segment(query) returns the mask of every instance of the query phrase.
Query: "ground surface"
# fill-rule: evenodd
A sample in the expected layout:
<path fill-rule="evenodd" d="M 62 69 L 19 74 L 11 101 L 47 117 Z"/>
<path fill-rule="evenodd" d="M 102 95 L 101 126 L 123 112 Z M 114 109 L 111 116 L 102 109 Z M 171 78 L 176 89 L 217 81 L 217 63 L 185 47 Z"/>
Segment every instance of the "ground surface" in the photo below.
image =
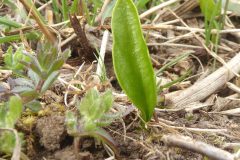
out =
<path fill-rule="evenodd" d="M 115 100 L 113 108 L 117 110 L 119 106 L 125 109 L 125 114 L 105 128 L 116 142 L 121 159 L 139 159 L 152 160 L 156 159 L 171 160 L 197 160 L 204 159 L 206 156 L 178 147 L 173 147 L 166 145 L 162 139 L 163 135 L 178 135 L 187 136 L 197 141 L 200 141 L 235 154 L 240 148 L 240 111 L 228 112 L 223 112 L 225 111 L 239 108 L 240 104 L 239 97 L 239 93 L 230 89 L 225 85 L 206 98 L 196 102 L 196 105 L 208 103 L 212 104 L 192 110 L 177 109 L 167 105 L 164 102 L 158 105 L 156 112 L 156 117 L 144 127 L 139 118 L 139 112 L 132 105 L 121 90 L 114 74 L 112 63 L 111 52 L 107 49 L 105 64 L 109 81 L 108 85 L 97 84 L 98 88 L 111 88 L 116 94 Z M 81 47 L 76 38 L 69 43 L 63 48 L 70 47 L 72 50 L 72 55 L 63 67 L 61 71 L 60 77 L 66 81 L 68 85 L 63 85 L 58 80 L 40 99 L 44 107 L 41 114 L 31 114 L 35 119 L 31 126 L 24 126 L 21 119 L 16 125 L 17 129 L 25 134 L 25 143 L 22 150 L 30 159 L 35 160 L 39 159 L 56 160 L 73 160 L 80 159 L 84 160 L 107 159 L 113 159 L 108 150 L 99 142 L 93 138 L 89 137 L 85 137 L 78 140 L 77 146 L 72 137 L 67 134 L 65 123 L 65 114 L 66 108 L 64 102 L 64 95 L 67 90 L 67 86 L 71 84 L 84 83 L 86 87 L 93 86 L 97 83 L 93 79 L 96 69 L 95 56 L 80 54 Z M 204 36 L 203 31 L 197 32 L 189 32 L 195 28 L 204 29 L 204 21 L 198 6 L 190 8 L 185 6 L 191 1 L 185 1 L 167 9 L 167 7 L 160 11 L 158 20 L 156 18 L 154 24 L 159 24 L 166 23 L 172 26 L 181 26 L 189 29 L 160 29 L 145 27 L 144 32 L 148 43 L 154 69 L 156 71 L 169 61 L 190 50 L 193 54 L 165 71 L 160 77 L 163 83 L 174 80 L 183 75 L 191 68 L 192 70 L 190 75 L 182 81 L 173 85 L 162 92 L 160 96 L 174 92 L 183 90 L 193 85 L 197 81 L 206 77 L 217 69 L 223 65 L 218 60 L 213 68 L 214 58 L 204 49 Z M 221 41 L 220 41 L 217 55 L 227 62 L 239 52 L 240 48 L 240 37 L 238 33 L 221 34 Z M 102 36 L 102 31 L 106 28 L 110 27 L 107 21 L 106 26 L 98 27 L 86 27 L 87 38 L 94 36 L 96 40 L 88 42 L 90 46 L 96 44 L 100 47 Z M 69 94 L 66 99 L 74 111 L 74 107 L 70 102 L 74 102 L 76 97 L 80 99 L 84 96 L 84 91 L 80 94 Z M 229 19 L 237 29 L 240 25 L 239 16 L 229 13 Z M 0 72 L 1 81 L 7 81 L 10 74 L 4 72 Z M 0 46 L 4 54 L 9 44 L 4 44 Z M 230 82 L 239 86 L 239 79 L 233 78 Z M 75 78 L 73 77 L 84 61 L 84 66 Z M 226 30 L 234 28 L 233 25 L 226 25 Z M 71 34 L 74 32 L 71 26 L 66 28 L 70 30 Z M 111 37 L 108 44 L 111 49 Z M 147 24 L 147 21 L 141 20 Z M 234 94 L 234 98 L 230 97 Z"/>

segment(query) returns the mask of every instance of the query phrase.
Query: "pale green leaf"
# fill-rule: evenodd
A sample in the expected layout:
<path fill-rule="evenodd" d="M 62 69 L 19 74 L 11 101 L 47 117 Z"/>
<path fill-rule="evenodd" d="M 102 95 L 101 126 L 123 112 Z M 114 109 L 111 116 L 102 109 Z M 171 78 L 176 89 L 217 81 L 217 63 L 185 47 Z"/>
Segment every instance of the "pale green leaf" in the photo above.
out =
<path fill-rule="evenodd" d="M 40 102 L 36 100 L 34 100 L 32 101 L 27 103 L 24 105 L 32 111 L 36 113 L 42 109 L 42 106 Z"/>
<path fill-rule="evenodd" d="M 43 85 L 41 91 L 41 93 L 44 93 L 53 83 L 57 78 L 59 74 L 59 72 L 57 71 L 55 71 L 51 73 L 46 80 Z"/>
<path fill-rule="evenodd" d="M 77 118 L 74 114 L 73 112 L 69 111 L 67 111 L 66 114 L 66 124 L 69 132 L 76 132 L 77 130 Z"/>
<path fill-rule="evenodd" d="M 6 118 L 6 128 L 14 128 L 14 125 L 18 119 L 19 118 L 20 118 L 23 108 L 23 107 L 22 103 L 21 98 L 14 96 L 12 96 L 9 101 L 9 108 Z"/>
<path fill-rule="evenodd" d="M 213 15 L 213 11 L 215 8 L 215 4 L 214 0 L 199 0 L 200 4 L 200 6 L 201 10 L 204 15 L 205 18 L 209 21 L 211 20 Z"/>

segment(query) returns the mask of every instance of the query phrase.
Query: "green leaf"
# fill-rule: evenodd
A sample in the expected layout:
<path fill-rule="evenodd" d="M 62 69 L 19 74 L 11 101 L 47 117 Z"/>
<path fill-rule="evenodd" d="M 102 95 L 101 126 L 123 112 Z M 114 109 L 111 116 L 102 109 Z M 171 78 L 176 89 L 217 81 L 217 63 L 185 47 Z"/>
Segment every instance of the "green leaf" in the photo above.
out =
<path fill-rule="evenodd" d="M 73 132 L 77 132 L 77 126 L 78 122 L 77 124 L 77 118 L 74 114 L 73 112 L 69 111 L 67 111 L 66 114 L 66 121 L 65 119 L 68 130 L 68 132 L 71 132 L 69 133 Z"/>
<path fill-rule="evenodd" d="M 59 72 L 57 71 L 55 71 L 51 73 L 44 83 L 41 89 L 41 93 L 44 93 L 51 85 L 57 78 L 59 74 Z"/>
<path fill-rule="evenodd" d="M 9 110 L 6 117 L 6 128 L 14 128 L 14 125 L 18 119 L 19 118 L 20 118 L 23 108 L 23 107 L 22 103 L 21 98 L 14 96 L 13 95 L 10 99 L 9 104 Z"/>
<path fill-rule="evenodd" d="M 24 48 L 23 46 L 22 46 L 18 48 L 15 53 L 13 57 L 13 61 L 15 64 L 15 65 L 14 69 L 17 70 L 22 70 L 24 68 L 23 64 L 20 63 L 20 61 L 22 61 L 26 62 L 26 63 L 31 61 L 31 59 L 27 56 L 23 54 Z"/>
<path fill-rule="evenodd" d="M 34 82 L 29 79 L 23 78 L 16 78 L 14 81 L 16 85 L 23 86 L 27 86 L 33 89 L 35 88 L 35 85 L 32 83 Z"/>
<path fill-rule="evenodd" d="M 10 8 L 12 9 L 10 10 L 14 10 L 18 8 L 17 5 L 18 4 L 14 2 L 16 1 L 8 0 L 4 0 L 0 2 L 4 2 L 2 4 L 6 5 Z"/>
<path fill-rule="evenodd" d="M 99 94 L 97 90 L 93 88 L 91 89 L 86 93 L 84 98 L 82 99 L 78 109 L 80 113 L 83 117 L 87 117 L 85 119 L 95 120 L 96 119 L 95 116 L 96 109 L 97 109 L 99 105 L 98 106 L 99 102 Z"/>
<path fill-rule="evenodd" d="M 24 55 L 28 56 L 31 60 L 30 64 L 29 65 L 30 69 L 34 72 L 40 77 L 42 78 L 43 77 L 43 73 L 42 73 L 43 71 L 41 70 L 43 70 L 37 58 L 33 55 L 28 53 L 24 53 Z M 28 63 L 22 62 L 20 62 L 26 66 L 28 66 Z"/>
<path fill-rule="evenodd" d="M 13 150 L 15 146 L 16 141 L 15 136 L 12 132 L 7 131 L 3 131 L 1 134 L 0 139 L 0 151 L 6 153 L 12 153 Z"/>
<path fill-rule="evenodd" d="M 61 0 L 62 6 L 62 12 L 64 21 L 68 20 L 68 12 L 69 8 L 67 4 L 67 0 Z"/>
<path fill-rule="evenodd" d="M 52 5 L 54 13 L 57 14 L 59 11 L 58 4 L 58 0 L 52 0 Z"/>
<path fill-rule="evenodd" d="M 1 25 L 5 25 L 11 27 L 18 28 L 22 27 L 22 24 L 19 23 L 11 20 L 8 18 L 4 17 L 0 17 L 0 23 Z"/>
<path fill-rule="evenodd" d="M 42 70 L 39 65 L 35 64 L 37 63 L 32 62 L 29 66 L 31 70 L 35 73 L 41 78 L 43 78 L 42 71 Z"/>
<path fill-rule="evenodd" d="M 90 114 L 92 118 L 92 120 L 97 120 L 101 121 L 101 120 L 105 113 L 109 111 L 113 104 L 113 96 L 111 91 L 109 90 L 107 91 L 101 95 L 100 96 L 98 92 L 98 96 L 95 100 L 93 104 L 96 104 L 91 106 L 94 108 L 92 108 L 92 112 Z"/>
<path fill-rule="evenodd" d="M 4 104 L 0 104 L 0 128 L 5 128 L 6 122 L 5 123 L 6 118 L 7 108 L 7 103 L 2 103 Z"/>
<path fill-rule="evenodd" d="M 26 103 L 30 102 L 38 97 L 39 95 L 38 91 L 32 90 L 30 91 L 26 91 L 22 93 L 21 93 L 20 97 L 21 96 L 23 102 Z"/>
<path fill-rule="evenodd" d="M 101 110 L 101 112 L 105 113 L 109 111 L 113 104 L 113 100 L 114 98 L 112 94 L 111 90 L 108 90 L 100 96 L 100 98 L 102 102 L 100 106 L 99 105 L 99 109 Z"/>
<path fill-rule="evenodd" d="M 214 0 L 199 0 L 200 4 L 200 6 L 201 10 L 204 15 L 204 16 L 209 22 L 212 18 L 213 13 L 212 15 L 212 13 L 215 7 L 215 3 Z"/>
<path fill-rule="evenodd" d="M 37 16 L 42 22 L 42 23 L 47 24 L 46 20 L 45 19 L 37 9 L 33 2 L 35 1 L 30 0 L 26 0 L 27 5 L 32 7 L 30 7 L 33 15 L 34 12 Z"/>
<path fill-rule="evenodd" d="M 17 86 L 13 87 L 13 89 L 11 91 L 11 92 L 16 93 L 20 93 L 34 90 L 34 89 L 28 86 Z"/>
<path fill-rule="evenodd" d="M 62 59 L 57 59 L 59 60 L 55 60 L 50 67 L 48 71 L 48 75 L 49 75 L 53 72 L 59 70 L 60 70 L 64 63 L 64 60 Z"/>
<path fill-rule="evenodd" d="M 34 100 L 30 102 L 29 102 L 26 104 L 25 105 L 27 108 L 32 109 L 30 110 L 36 113 L 42 109 L 42 106 L 39 101 L 35 100 Z"/>
<path fill-rule="evenodd" d="M 40 78 L 35 72 L 34 73 L 32 69 L 29 69 L 27 75 L 28 73 L 28 76 L 33 82 L 36 87 L 39 82 L 40 80 Z"/>
<path fill-rule="evenodd" d="M 78 12 L 78 10 L 80 1 L 78 0 L 73 0 L 72 5 L 70 9 L 70 13 L 73 14 L 75 13 L 76 15 Z"/>
<path fill-rule="evenodd" d="M 142 118 L 146 121 L 148 121 L 151 119 L 156 103 L 157 98 L 156 91 L 156 81 L 149 54 L 147 46 L 142 33 L 140 22 L 136 8 L 131 0 L 118 0 L 115 7 L 113 11 L 112 22 L 113 44 L 113 62 L 116 75 L 121 87 L 125 91 L 129 98 L 140 110 L 142 114 Z"/>
<path fill-rule="evenodd" d="M 111 123 L 114 119 L 112 118 L 110 119 L 109 117 L 108 122 L 105 118 L 106 113 L 109 111 L 112 106 L 113 102 L 113 96 L 110 90 L 106 91 L 105 93 L 101 94 L 94 88 L 92 88 L 86 93 L 84 98 L 82 99 L 80 104 L 79 105 L 78 109 L 81 116 L 81 123 L 84 131 L 86 132 L 95 131 L 97 126 L 106 126 Z M 103 124 L 102 122 L 103 120 Z"/>
<path fill-rule="evenodd" d="M 147 8 L 145 7 L 146 5 L 150 0 L 139 0 L 135 3 L 138 9 L 140 9 Z"/>
<path fill-rule="evenodd" d="M 79 106 L 79 110 L 81 115 L 87 119 L 87 121 L 94 121 L 102 118 L 104 114 L 104 113 L 108 112 L 111 107 L 112 107 L 113 101 L 113 96 L 110 90 L 107 91 L 101 95 L 99 93 L 94 87 L 87 92 L 85 96 L 82 100 Z"/>
<path fill-rule="evenodd" d="M 18 48 L 14 54 L 13 51 L 12 47 L 9 47 L 5 55 L 4 56 L 5 67 L 14 71 L 14 72 L 19 71 L 24 69 L 24 65 L 19 62 L 22 61 L 26 62 L 26 63 L 30 61 L 30 58 L 27 56 L 23 54 L 24 48 L 23 46 L 22 46 Z"/>
<path fill-rule="evenodd" d="M 0 38 L 0 44 L 4 43 L 8 43 L 9 42 L 21 40 L 21 36 L 18 34 L 16 35 L 12 35 L 1 37 Z M 34 31 L 35 32 L 30 32 L 22 35 L 27 39 L 30 40 L 35 40 L 40 38 L 40 34 L 38 32 Z"/>
<path fill-rule="evenodd" d="M 60 58 L 64 60 L 65 62 L 71 55 L 71 50 L 69 48 L 65 50 L 61 53 L 60 54 Z"/>
<path fill-rule="evenodd" d="M 10 46 L 4 56 L 4 62 L 7 68 L 8 68 L 12 67 L 13 61 L 13 50 L 12 46 Z"/>

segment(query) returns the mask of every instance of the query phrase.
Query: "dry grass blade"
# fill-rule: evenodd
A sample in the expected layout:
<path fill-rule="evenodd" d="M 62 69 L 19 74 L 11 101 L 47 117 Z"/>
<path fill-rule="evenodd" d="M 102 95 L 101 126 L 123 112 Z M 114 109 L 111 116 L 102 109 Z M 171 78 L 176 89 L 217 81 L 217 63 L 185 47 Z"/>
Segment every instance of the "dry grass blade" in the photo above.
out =
<path fill-rule="evenodd" d="M 116 1 L 125 3 L 126 0 L 6 0 L 0 0 L 0 35 L 3 40 L 0 47 L 0 158 L 16 160 L 41 159 L 116 159 L 115 154 L 121 159 L 206 159 L 235 160 L 240 159 L 240 142 L 240 81 L 237 77 L 240 72 L 240 48 L 239 41 L 240 26 L 239 15 L 229 10 L 221 13 L 221 6 L 217 7 L 218 11 L 208 9 L 211 20 L 207 17 L 199 0 L 128 0 L 134 3 L 137 9 L 136 16 L 141 15 L 140 23 L 155 73 L 159 89 L 157 106 L 154 105 L 155 116 L 150 122 L 143 126 L 141 122 L 140 112 L 131 102 L 120 86 L 114 71 L 112 54 L 113 42 L 111 23 L 111 13 Z M 21 114 L 12 127 L 1 125 L 7 122 L 1 117 L 6 101 L 6 111 L 10 95 L 25 88 L 33 88 L 41 92 L 43 84 L 39 83 L 38 76 L 28 70 L 29 66 L 35 72 L 40 75 L 41 66 L 45 66 L 43 70 L 56 67 L 60 74 L 56 82 L 49 88 L 43 87 L 48 90 L 37 99 L 39 103 L 31 103 L 35 106 L 40 105 L 36 112 L 29 112 L 31 108 L 21 109 Z M 104 109 L 95 104 L 107 105 L 111 101 L 101 102 L 102 98 L 91 98 L 91 103 L 86 105 L 90 118 L 80 119 L 86 115 L 82 108 L 76 106 L 83 101 L 86 92 L 92 88 L 97 89 L 101 94 L 107 90 L 112 90 L 111 108 L 101 120 L 94 120 L 84 129 L 82 123 L 90 120 L 92 114 L 98 116 Z M 26 65 L 31 62 L 23 62 L 27 68 L 21 70 L 27 80 L 15 82 L 25 85 L 16 88 L 12 79 L 22 79 L 11 67 L 16 65 L 12 61 L 17 52 L 30 53 L 31 50 L 31 56 L 39 58 L 39 66 L 36 60 L 36 66 Z M 95 135 L 91 134 L 96 123 L 110 134 L 101 139 L 112 137 L 108 146 L 97 143 L 91 136 L 102 136 L 99 130 Z M 42 51 L 42 40 L 36 41 L 27 36 L 36 33 L 50 42 L 49 46 L 58 46 L 57 50 Z M 51 55 L 67 56 L 59 53 L 63 51 L 69 47 L 69 60 L 52 64 L 54 58 L 43 58 L 42 52 Z M 127 28 L 118 31 L 119 42 L 123 42 L 124 34 L 130 35 L 137 29 L 132 25 L 123 25 Z M 80 141 L 71 137 L 64 122 L 69 122 L 69 127 L 77 132 L 76 136 L 82 136 L 81 132 L 89 128 L 89 132 Z M 120 24 L 133 21 L 126 12 L 125 5 L 118 9 L 117 15 L 124 15 L 123 20 L 116 28 L 121 28 Z M 123 68 L 126 60 L 118 59 L 121 64 L 119 68 L 124 72 L 131 70 L 130 75 L 139 70 L 132 67 Z M 121 55 L 131 50 L 131 42 L 126 42 Z M 134 78 L 133 85 L 137 84 L 140 80 L 149 77 L 145 74 L 140 78 Z M 29 101 L 35 93 L 29 92 L 29 96 L 22 98 Z M 213 6 L 221 0 L 200 1 L 205 2 L 213 1 Z M 9 140 L 4 136 L 5 132 L 11 136 Z M 136 54 L 135 61 L 142 58 Z M 223 3 L 222 10 L 228 8 Z M 17 110 L 16 102 L 12 107 Z M 131 40 L 136 34 L 126 39 Z M 117 148 L 110 148 L 117 143 Z M 10 146 L 6 148 L 5 141 Z M 4 40 L 12 37 L 11 41 Z M 191 53 L 184 54 L 191 49 Z M 141 93 L 140 98 L 145 99 Z M 149 88 L 149 82 L 145 88 Z M 134 93 L 140 93 L 134 89 Z M 115 20 L 120 23 L 119 18 Z M 18 51 L 18 47 L 23 49 Z M 63 64 L 62 68 L 57 68 Z"/>
<path fill-rule="evenodd" d="M 232 60 L 227 63 L 227 65 L 230 69 L 230 70 L 226 67 L 224 66 L 220 68 L 216 71 L 204 79 L 196 83 L 192 86 L 184 90 L 180 93 L 174 93 L 166 94 L 165 96 L 166 104 L 177 107 L 178 108 L 183 108 L 187 106 L 187 104 L 194 103 L 192 102 L 200 101 L 204 99 L 215 92 L 219 89 L 227 82 L 232 79 L 235 75 L 234 76 L 233 72 L 238 73 L 240 70 L 240 62 L 239 64 L 240 58 L 240 53 L 238 53 Z"/>
<path fill-rule="evenodd" d="M 24 0 L 19 0 L 30 13 L 31 11 L 30 15 L 31 14 L 39 26 L 39 27 L 42 31 L 48 40 L 53 44 L 55 43 L 56 39 L 56 38 L 46 26 L 42 19 L 41 19 L 37 13 L 37 11 L 34 5 L 31 5 L 30 1 Z"/>
<path fill-rule="evenodd" d="M 85 54 L 88 57 L 94 57 L 93 54 L 93 49 L 92 49 L 86 36 L 85 30 L 84 26 L 81 25 L 78 20 L 76 16 L 77 15 L 71 15 L 70 17 L 70 21 L 75 33 L 76 33 L 77 36 L 80 43 L 79 43 L 81 47 L 80 48 L 81 50 L 79 56 L 79 57 L 83 56 L 80 54 L 84 54 L 83 55 Z"/>

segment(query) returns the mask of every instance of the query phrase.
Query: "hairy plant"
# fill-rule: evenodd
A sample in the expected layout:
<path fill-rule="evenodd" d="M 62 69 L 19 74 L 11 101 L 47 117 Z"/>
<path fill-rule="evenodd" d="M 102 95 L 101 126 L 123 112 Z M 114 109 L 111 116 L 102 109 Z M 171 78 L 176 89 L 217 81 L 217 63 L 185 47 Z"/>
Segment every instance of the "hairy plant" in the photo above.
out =
<path fill-rule="evenodd" d="M 26 52 L 25 50 L 21 49 L 17 51 L 13 54 L 12 51 L 7 52 L 6 56 L 4 57 L 5 67 L 10 69 L 17 73 L 20 77 L 13 79 L 9 77 L 8 82 L 10 88 L 9 92 L 4 86 L 1 87 L 0 93 L 7 92 L 11 95 L 12 94 L 17 94 L 21 97 L 24 104 L 26 106 L 33 110 L 38 110 L 41 105 L 36 99 L 45 92 L 53 83 L 57 78 L 59 74 L 60 69 L 66 60 L 69 56 L 70 53 L 68 49 L 62 53 L 55 47 L 53 47 L 49 44 L 46 43 L 38 46 L 37 54 L 31 53 Z"/>
<path fill-rule="evenodd" d="M 13 48 L 10 46 L 7 51 L 4 55 L 4 60 L 5 66 L 4 66 L 5 68 L 13 71 L 13 73 L 18 74 L 22 74 L 24 70 L 24 66 L 20 61 L 30 62 L 30 58 L 27 56 L 23 54 L 24 47 L 22 46 L 18 48 L 15 52 L 14 54 L 13 52 Z"/>
<path fill-rule="evenodd" d="M 21 114 L 25 107 L 29 108 L 34 111 L 38 111 L 41 107 L 41 105 L 38 99 L 53 83 L 57 78 L 59 74 L 60 69 L 66 60 L 69 56 L 69 51 L 67 50 L 63 53 L 59 51 L 56 47 L 52 47 L 50 43 L 45 43 L 38 46 L 37 54 L 33 53 L 29 53 L 21 46 L 14 54 L 11 47 L 8 50 L 4 57 L 5 66 L 3 67 L 12 70 L 16 77 L 15 79 L 11 78 L 8 79 L 8 87 L 5 82 L 0 84 L 0 99 L 3 103 L 0 103 L 0 152 L 7 154 L 13 153 L 13 157 L 20 156 L 21 146 L 18 133 L 14 128 L 16 121 L 20 118 Z M 16 95 L 18 96 L 11 96 Z"/>
<path fill-rule="evenodd" d="M 110 90 L 107 90 L 105 93 L 101 94 L 94 88 L 92 88 L 86 93 L 84 99 L 83 97 L 81 101 L 78 106 L 77 104 L 78 113 L 76 115 L 74 112 L 70 111 L 69 110 L 66 114 L 66 121 L 68 132 L 71 135 L 75 137 L 92 136 L 106 144 L 113 150 L 116 156 L 118 156 L 116 145 L 113 139 L 102 127 L 107 126 L 116 118 L 120 115 L 116 114 L 108 114 L 109 111 L 113 104 L 113 96 Z"/>

